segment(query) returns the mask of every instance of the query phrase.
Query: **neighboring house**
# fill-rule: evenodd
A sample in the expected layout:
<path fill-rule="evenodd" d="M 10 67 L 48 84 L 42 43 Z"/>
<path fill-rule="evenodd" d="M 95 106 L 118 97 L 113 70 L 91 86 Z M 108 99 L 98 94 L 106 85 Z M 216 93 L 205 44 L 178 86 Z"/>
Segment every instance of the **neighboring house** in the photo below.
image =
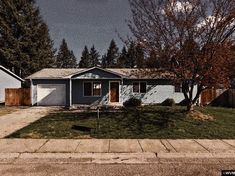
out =
<path fill-rule="evenodd" d="M 168 73 L 158 72 L 154 74 L 145 74 L 145 71 L 136 69 L 103 69 L 95 67 L 88 69 L 44 69 L 26 78 L 31 81 L 32 105 L 48 106 L 59 105 L 63 106 L 84 105 L 122 105 L 127 100 L 132 97 L 140 98 L 144 104 L 149 104 L 160 103 L 169 98 L 173 98 L 178 103 L 185 99 L 184 98 L 180 85 L 175 86 L 172 82 L 172 75 Z"/>
<path fill-rule="evenodd" d="M 8 88 L 21 88 L 21 84 L 24 80 L 19 77 L 20 76 L 15 75 L 15 74 L 4 67 L 0 65 L 0 103 L 4 103 L 5 101 L 5 89 Z"/>

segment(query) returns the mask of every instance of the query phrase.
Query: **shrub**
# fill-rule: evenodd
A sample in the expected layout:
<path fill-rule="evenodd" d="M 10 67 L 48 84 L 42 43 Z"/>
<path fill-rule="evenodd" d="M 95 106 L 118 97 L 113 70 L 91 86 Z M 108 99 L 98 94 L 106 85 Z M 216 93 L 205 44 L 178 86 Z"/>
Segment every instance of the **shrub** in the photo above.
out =
<path fill-rule="evenodd" d="M 126 107 L 136 107 L 141 106 L 141 102 L 142 104 L 141 100 L 133 97 L 123 103 L 123 106 Z"/>
<path fill-rule="evenodd" d="M 167 99 L 160 104 L 163 106 L 174 106 L 175 104 L 175 103 L 174 99 L 169 98 Z"/>
<path fill-rule="evenodd" d="M 177 104 L 180 106 L 186 106 L 187 105 L 187 101 L 185 99 L 183 100 L 179 103 Z"/>

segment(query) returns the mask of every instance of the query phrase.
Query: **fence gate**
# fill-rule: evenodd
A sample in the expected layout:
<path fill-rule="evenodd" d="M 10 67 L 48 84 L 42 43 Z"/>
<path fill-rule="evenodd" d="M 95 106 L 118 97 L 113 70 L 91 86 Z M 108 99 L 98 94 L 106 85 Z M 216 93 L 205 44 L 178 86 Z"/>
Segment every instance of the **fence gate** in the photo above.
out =
<path fill-rule="evenodd" d="M 30 88 L 21 88 L 17 89 L 13 88 L 8 88 L 6 89 L 5 90 L 5 105 L 8 106 L 30 106 L 31 104 L 31 92 Z"/>

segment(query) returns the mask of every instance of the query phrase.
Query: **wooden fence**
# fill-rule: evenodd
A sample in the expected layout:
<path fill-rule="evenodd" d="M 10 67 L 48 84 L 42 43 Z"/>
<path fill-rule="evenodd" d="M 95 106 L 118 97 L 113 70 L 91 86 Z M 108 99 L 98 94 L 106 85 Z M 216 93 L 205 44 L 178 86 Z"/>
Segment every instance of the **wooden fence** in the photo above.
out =
<path fill-rule="evenodd" d="M 210 89 L 203 91 L 201 95 L 201 105 L 205 106 L 206 105 L 211 104 L 213 106 L 232 107 L 235 108 L 235 89 L 230 89 L 226 90 L 220 89 Z"/>
<path fill-rule="evenodd" d="M 228 92 L 228 101 L 229 107 L 231 107 L 235 108 L 235 89 L 229 89 Z"/>
<path fill-rule="evenodd" d="M 31 90 L 28 88 L 20 88 L 18 89 L 9 88 L 5 89 L 5 105 L 8 106 L 30 106 L 31 104 Z"/>
<path fill-rule="evenodd" d="M 212 101 L 218 96 L 216 92 L 216 89 L 206 89 L 208 90 L 204 90 L 201 95 L 201 105 L 205 106 L 206 105 L 210 103 Z"/>

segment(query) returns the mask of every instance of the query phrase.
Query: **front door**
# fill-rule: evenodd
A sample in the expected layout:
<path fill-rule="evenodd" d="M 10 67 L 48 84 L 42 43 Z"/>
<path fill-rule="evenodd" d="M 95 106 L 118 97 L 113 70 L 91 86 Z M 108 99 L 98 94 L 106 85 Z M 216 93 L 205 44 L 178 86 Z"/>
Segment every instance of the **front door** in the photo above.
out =
<path fill-rule="evenodd" d="M 110 82 L 110 101 L 111 103 L 118 102 L 119 102 L 119 82 Z"/>

